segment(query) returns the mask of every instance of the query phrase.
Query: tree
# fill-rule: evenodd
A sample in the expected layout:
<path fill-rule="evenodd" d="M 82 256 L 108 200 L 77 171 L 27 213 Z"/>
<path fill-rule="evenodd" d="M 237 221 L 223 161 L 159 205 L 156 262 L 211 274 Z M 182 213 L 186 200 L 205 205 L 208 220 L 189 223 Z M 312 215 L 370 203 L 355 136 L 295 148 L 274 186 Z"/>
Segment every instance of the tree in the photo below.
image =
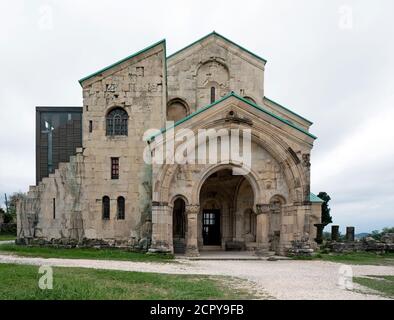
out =
<path fill-rule="evenodd" d="M 16 205 L 18 198 L 23 194 L 21 193 L 13 193 L 9 198 L 6 204 L 7 205 L 6 212 L 2 215 L 4 215 L 4 223 L 12 223 L 16 221 Z"/>
<path fill-rule="evenodd" d="M 373 231 L 372 232 L 370 236 L 376 240 L 379 241 L 381 240 L 382 236 L 388 233 L 394 233 L 394 227 L 388 228 L 390 227 L 386 227 L 385 229 L 384 227 L 382 231 L 375 230 Z"/>
<path fill-rule="evenodd" d="M 317 196 L 325 202 L 322 205 L 322 224 L 326 226 L 327 225 L 331 223 L 332 223 L 332 217 L 330 214 L 330 210 L 328 203 L 331 199 L 329 195 L 325 192 L 320 192 Z"/>

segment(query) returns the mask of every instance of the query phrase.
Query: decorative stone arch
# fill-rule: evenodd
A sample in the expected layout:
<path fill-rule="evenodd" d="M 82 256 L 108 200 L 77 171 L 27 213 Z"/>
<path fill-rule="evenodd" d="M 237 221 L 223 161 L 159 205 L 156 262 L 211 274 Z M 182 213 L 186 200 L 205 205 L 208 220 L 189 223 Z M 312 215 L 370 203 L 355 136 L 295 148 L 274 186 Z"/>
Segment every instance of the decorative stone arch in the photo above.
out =
<path fill-rule="evenodd" d="M 219 99 L 229 93 L 230 89 L 230 80 L 231 78 L 229 69 L 225 62 L 217 59 L 218 58 L 213 58 L 200 63 L 196 67 L 195 72 L 193 73 L 196 83 L 196 104 L 198 108 L 208 105 Z M 214 88 L 214 97 L 212 100 L 212 88 Z"/>
<path fill-rule="evenodd" d="M 128 113 L 125 107 L 118 104 L 111 104 L 110 106 L 106 107 L 105 111 L 104 112 L 105 117 L 107 117 L 109 113 L 111 113 L 113 110 L 118 109 L 122 109 L 125 113 L 126 111 L 126 113 L 129 118 L 129 111 Z"/>
<path fill-rule="evenodd" d="M 186 206 L 189 205 L 189 202 L 187 197 L 181 194 L 176 194 L 178 195 L 173 196 L 171 200 L 168 204 L 169 204 L 169 207 L 173 208 L 173 206 L 176 200 L 181 199 L 184 201 Z"/>
<path fill-rule="evenodd" d="M 201 67 L 205 66 L 207 64 L 212 63 L 216 63 L 222 66 L 227 71 L 229 80 L 231 77 L 230 70 L 226 63 L 225 64 L 225 60 L 220 58 L 213 58 L 203 61 L 199 62 L 196 66 L 195 69 L 192 74 L 194 78 L 198 76 L 198 72 L 200 71 Z"/>
<path fill-rule="evenodd" d="M 204 170 L 200 177 L 198 183 L 194 184 L 191 195 L 191 199 L 193 203 L 199 203 L 200 199 L 200 195 L 201 189 L 204 184 L 209 177 L 213 174 L 222 170 L 229 169 L 240 168 L 242 165 L 233 161 L 228 164 L 221 164 L 211 165 Z M 257 173 L 250 169 L 249 173 L 244 176 L 248 181 L 251 185 L 254 197 L 254 206 L 261 202 L 262 189 L 259 183 L 259 179 Z"/>
<path fill-rule="evenodd" d="M 176 122 L 184 118 L 190 114 L 190 108 L 186 101 L 184 99 L 178 98 L 173 98 L 167 103 L 167 107 L 166 112 L 167 121 L 172 121 Z"/>
<path fill-rule="evenodd" d="M 278 194 L 274 194 L 276 195 L 272 196 L 269 202 L 270 204 L 276 202 L 275 200 L 279 201 L 282 204 L 280 205 L 285 205 L 287 203 L 286 198 L 282 195 Z"/>
<path fill-rule="evenodd" d="M 306 201 L 308 183 L 302 171 L 300 160 L 295 159 L 294 154 L 288 144 L 279 137 L 262 126 L 254 125 L 251 127 L 244 124 L 240 124 L 238 129 L 252 129 L 251 135 L 252 141 L 258 144 L 270 154 L 279 165 L 282 170 L 289 192 L 288 203 L 302 203 Z M 157 180 L 161 182 L 156 186 L 153 201 L 168 202 L 169 190 L 172 179 L 177 170 L 177 164 L 164 164 L 160 171 Z M 215 128 L 217 121 L 203 124 L 197 128 L 191 129 L 196 135 L 199 129 L 204 129 Z M 254 190 L 258 190 L 260 197 L 255 197 L 256 204 L 261 203 L 268 203 L 268 199 L 261 199 L 261 193 L 262 187 L 257 188 L 256 185 Z M 192 204 L 198 202 L 198 196 L 201 185 L 198 190 L 193 190 L 192 195 L 190 198 Z M 233 128 L 231 124 L 224 122 L 221 128 L 228 129 Z M 252 171 L 255 182 L 259 181 L 258 174 Z M 232 168 L 240 165 L 236 163 L 229 164 Z M 207 170 L 216 170 L 211 167 Z"/>
<path fill-rule="evenodd" d="M 250 95 L 246 95 L 248 96 L 244 96 L 243 98 L 255 104 L 257 104 L 256 99 Z"/>

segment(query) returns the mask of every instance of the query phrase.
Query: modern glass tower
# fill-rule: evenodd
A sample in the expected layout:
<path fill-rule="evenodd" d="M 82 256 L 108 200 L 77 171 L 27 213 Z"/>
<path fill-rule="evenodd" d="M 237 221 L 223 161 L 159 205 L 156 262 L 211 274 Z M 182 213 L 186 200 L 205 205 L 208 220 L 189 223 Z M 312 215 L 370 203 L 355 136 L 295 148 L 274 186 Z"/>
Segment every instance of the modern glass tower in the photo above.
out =
<path fill-rule="evenodd" d="M 82 107 L 36 107 L 36 185 L 44 178 L 48 176 L 56 170 L 60 162 L 68 162 L 70 157 L 76 153 L 76 148 L 82 147 Z"/>

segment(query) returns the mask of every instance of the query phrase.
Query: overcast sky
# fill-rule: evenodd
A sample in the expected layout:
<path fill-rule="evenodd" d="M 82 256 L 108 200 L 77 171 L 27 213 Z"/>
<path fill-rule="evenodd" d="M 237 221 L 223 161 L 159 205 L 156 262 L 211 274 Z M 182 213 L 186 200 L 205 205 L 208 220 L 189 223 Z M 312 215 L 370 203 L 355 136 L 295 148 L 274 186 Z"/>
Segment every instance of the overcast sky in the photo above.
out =
<path fill-rule="evenodd" d="M 354 225 L 357 232 L 368 231 L 394 225 L 394 2 L 390 0 L 352 1 L 323 0 L 193 1 L 129 1 L 15 0 L 0 2 L 0 195 L 0 203 L 4 200 L 3 194 L 27 190 L 35 181 L 35 105 L 78 106 L 82 104 L 82 90 L 78 83 L 79 79 L 166 37 L 168 55 L 214 30 L 229 38 L 268 60 L 265 73 L 265 94 L 270 98 L 288 107 L 314 122 L 310 132 L 318 136 L 312 155 L 312 191 L 316 193 L 323 190 L 329 193 L 333 199 L 331 205 L 334 222 L 342 227 Z"/>

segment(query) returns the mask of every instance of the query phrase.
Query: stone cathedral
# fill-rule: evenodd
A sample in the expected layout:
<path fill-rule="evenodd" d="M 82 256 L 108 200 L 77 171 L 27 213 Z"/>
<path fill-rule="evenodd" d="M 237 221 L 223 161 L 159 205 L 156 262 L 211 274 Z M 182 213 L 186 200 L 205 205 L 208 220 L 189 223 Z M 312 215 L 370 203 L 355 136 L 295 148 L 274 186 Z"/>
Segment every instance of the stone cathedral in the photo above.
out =
<path fill-rule="evenodd" d="M 196 256 L 207 250 L 223 250 L 254 251 L 258 254 L 285 254 L 297 245 L 315 249 L 316 226 L 321 220 L 321 200 L 310 192 L 311 152 L 316 137 L 309 132 L 312 122 L 266 97 L 264 90 L 264 73 L 266 60 L 214 32 L 168 57 L 164 40 L 80 80 L 83 94 L 81 147 L 73 149 L 68 161 L 60 162 L 29 190 L 27 194 L 19 199 L 17 207 L 18 239 L 19 244 L 34 243 L 64 245 L 110 246 Z M 220 159 L 215 163 L 150 163 L 145 160 L 146 149 L 152 156 L 166 141 L 165 135 L 143 138 L 151 128 L 166 132 L 167 121 L 174 121 L 172 129 L 175 135 L 186 129 L 195 134 L 202 129 L 239 130 L 248 129 L 251 134 L 251 160 L 249 170 L 244 174 L 234 174 L 234 169 L 242 165 L 235 159 Z M 207 141 L 194 140 L 192 149 Z M 175 146 L 184 143 L 176 139 Z M 46 123 L 49 133 L 52 126 Z"/>

